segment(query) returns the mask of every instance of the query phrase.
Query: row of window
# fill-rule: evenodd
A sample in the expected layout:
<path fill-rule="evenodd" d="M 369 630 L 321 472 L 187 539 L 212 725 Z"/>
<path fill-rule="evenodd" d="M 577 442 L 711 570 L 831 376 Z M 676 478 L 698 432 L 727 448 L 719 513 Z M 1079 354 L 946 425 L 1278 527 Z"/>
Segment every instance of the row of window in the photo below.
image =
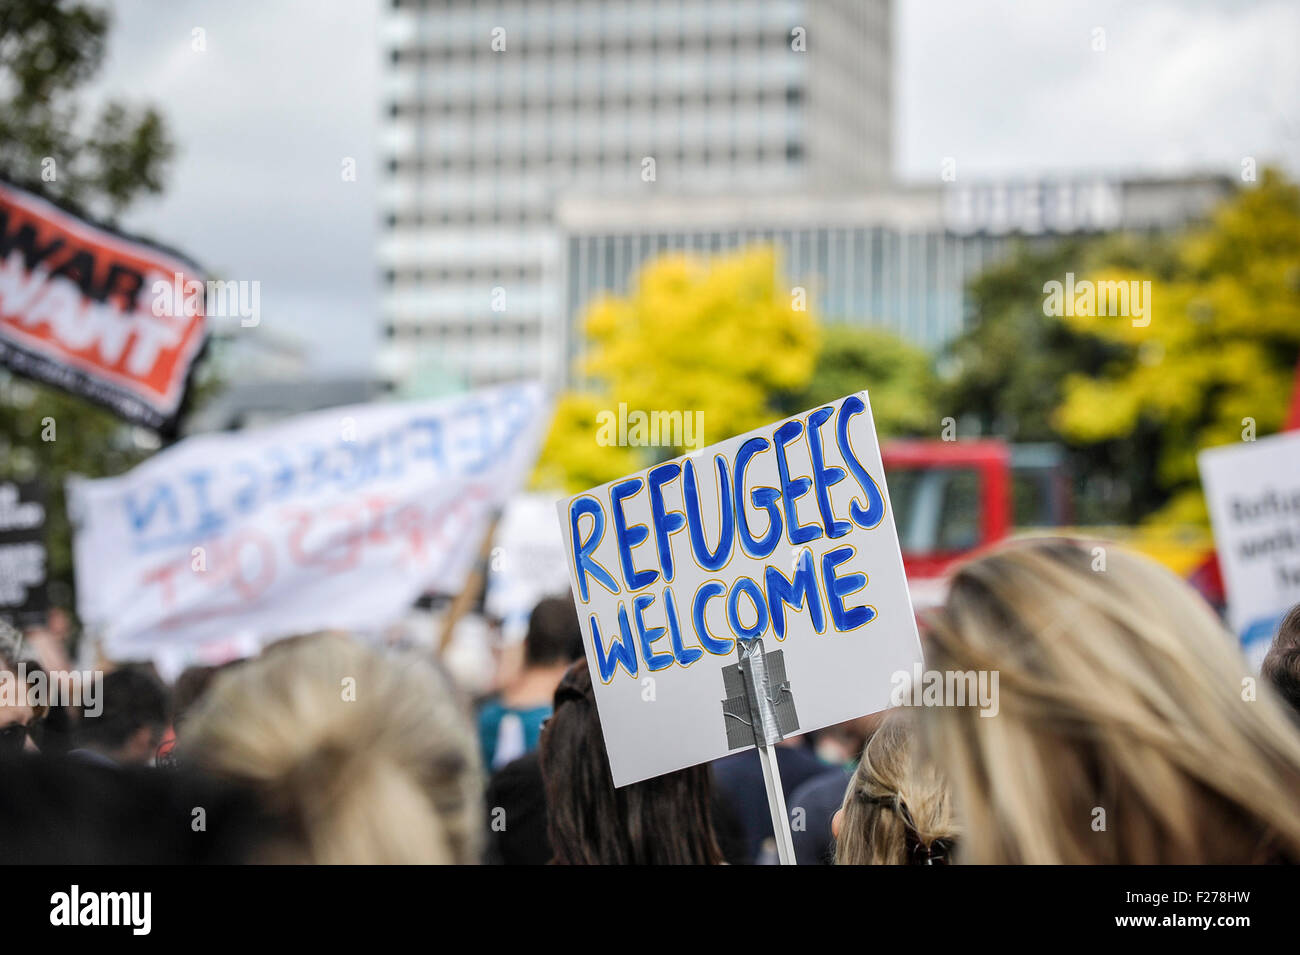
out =
<path fill-rule="evenodd" d="M 494 171 L 526 170 L 545 167 L 572 168 L 593 164 L 600 168 L 622 163 L 632 174 L 640 175 L 639 168 L 645 158 L 653 158 L 657 164 L 664 161 L 708 165 L 725 162 L 733 163 L 756 161 L 760 163 L 783 160 L 788 163 L 801 163 L 805 155 L 803 143 L 788 140 L 783 150 L 759 148 L 745 151 L 735 146 L 726 149 L 676 150 L 660 150 L 650 154 L 628 149 L 617 151 L 603 150 L 559 153 L 550 148 L 535 156 L 525 152 L 513 155 L 498 154 L 491 156 L 451 156 L 405 159 L 389 158 L 387 167 L 390 174 L 418 175 L 433 172 L 472 172 L 487 169 Z"/>
<path fill-rule="evenodd" d="M 384 218 L 388 228 L 419 228 L 436 225 L 540 225 L 549 224 L 552 218 L 550 208 L 493 208 L 482 208 L 443 209 L 438 211 L 391 213 Z"/>
<path fill-rule="evenodd" d="M 494 266 L 477 268 L 460 266 L 388 269 L 383 272 L 385 284 L 394 285 L 400 281 L 403 285 L 418 285 L 426 283 L 468 283 L 490 281 L 493 285 L 512 282 L 538 281 L 541 277 L 541 267 L 534 265 L 523 265 L 515 267 Z"/>
<path fill-rule="evenodd" d="M 743 89 L 682 91 L 675 93 L 663 93 L 611 95 L 602 89 L 592 89 L 570 95 L 547 95 L 545 90 L 535 89 L 521 97 L 507 97 L 498 92 L 479 103 L 476 99 L 462 100 L 445 99 L 410 102 L 390 102 L 388 109 L 389 115 L 398 118 L 416 118 L 428 116 L 467 116 L 472 120 L 480 113 L 495 120 L 505 115 L 543 112 L 548 116 L 558 112 L 584 112 L 594 108 L 597 112 L 609 109 L 638 110 L 682 109 L 699 105 L 709 108 L 715 106 L 774 105 L 783 101 L 787 106 L 796 107 L 804 103 L 805 93 L 801 86 L 788 85 L 783 89 Z"/>
<path fill-rule="evenodd" d="M 601 57 L 645 53 L 660 54 L 726 51 L 735 52 L 748 51 L 764 52 L 782 50 L 797 54 L 791 29 L 756 28 L 727 35 L 704 34 L 646 35 L 618 37 L 597 36 L 589 37 L 574 36 L 513 42 L 507 26 L 504 37 L 505 49 L 493 49 L 494 39 L 489 32 L 469 43 L 430 45 L 390 49 L 390 58 L 394 64 L 421 65 L 502 57 L 537 60 L 591 54 Z"/>
<path fill-rule="evenodd" d="M 384 334 L 387 338 L 428 339 L 446 341 L 459 339 L 481 341 L 488 338 L 499 338 L 522 342 L 539 337 L 539 326 L 535 324 L 523 324 L 493 317 L 477 322 L 437 323 L 406 323 L 398 324 L 391 322 L 384 324 Z"/>
<path fill-rule="evenodd" d="M 765 229 L 695 233 L 577 236 L 568 240 L 568 300 L 572 315 L 580 315 L 588 302 L 607 293 L 624 294 L 644 262 L 675 249 L 714 254 L 760 242 L 777 246 L 786 282 L 803 285 L 816 297 L 819 312 L 828 319 L 855 321 L 872 320 L 930 348 L 940 345 L 960 330 L 964 317 L 964 289 L 969 278 L 1005 256 L 1013 244 L 1013 239 L 957 236 L 941 231 L 907 232 L 888 227 Z"/>

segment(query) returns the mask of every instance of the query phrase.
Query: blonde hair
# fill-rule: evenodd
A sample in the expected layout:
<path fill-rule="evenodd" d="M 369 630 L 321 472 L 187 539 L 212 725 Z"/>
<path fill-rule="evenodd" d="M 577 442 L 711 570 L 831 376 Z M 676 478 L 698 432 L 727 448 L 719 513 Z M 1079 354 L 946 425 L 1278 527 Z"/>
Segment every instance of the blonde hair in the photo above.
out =
<path fill-rule="evenodd" d="M 476 747 L 463 710 L 447 678 L 429 661 L 385 653 L 335 632 L 286 641 L 269 648 L 261 657 L 221 673 L 185 723 L 178 749 L 181 760 L 256 788 L 275 817 L 285 822 L 289 835 L 268 847 L 258 861 L 362 864 L 463 863 L 478 861 L 482 782 Z"/>
<path fill-rule="evenodd" d="M 923 722 L 929 751 L 951 781 L 964 830 L 962 860 L 979 863 L 1225 863 L 1300 860 L 1300 737 L 1267 686 L 1257 685 L 1230 635 L 1190 588 L 1160 565 L 1111 545 L 1056 539 L 1011 544 L 962 566 L 954 576 L 946 605 L 928 621 L 927 664 L 939 670 L 989 670 L 999 674 L 997 714 L 987 718 L 971 707 L 927 708 Z"/>
<path fill-rule="evenodd" d="M 957 836 L 948 788 L 935 767 L 918 759 L 913 751 L 911 722 L 903 712 L 891 713 L 868 741 L 844 799 L 836 844 L 835 864 L 905 865 L 948 860 Z"/>

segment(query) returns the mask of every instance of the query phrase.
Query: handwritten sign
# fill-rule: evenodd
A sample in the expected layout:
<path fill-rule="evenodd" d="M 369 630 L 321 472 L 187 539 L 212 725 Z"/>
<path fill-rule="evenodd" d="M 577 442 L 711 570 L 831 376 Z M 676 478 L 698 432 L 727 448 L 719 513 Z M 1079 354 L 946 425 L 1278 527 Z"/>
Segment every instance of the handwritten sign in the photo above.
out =
<path fill-rule="evenodd" d="M 496 527 L 489 563 L 484 601 L 486 612 L 499 620 L 502 634 L 507 642 L 518 643 L 525 638 L 532 611 L 541 599 L 567 592 L 569 583 L 563 540 L 553 520 L 556 495 L 524 494 L 512 498 L 506 505 Z"/>
<path fill-rule="evenodd" d="M 736 662 L 740 643 L 762 637 L 766 651 L 781 649 L 802 733 L 888 708 L 891 676 L 922 659 L 867 394 L 862 392 L 559 502 L 559 516 L 613 779 L 620 786 L 723 756 L 730 751 L 722 712 L 723 666 Z"/>
<path fill-rule="evenodd" d="M 154 285 L 204 289 L 197 267 L 178 255 L 78 217 L 24 190 L 0 181 L 0 363 L 12 370 L 104 405 L 133 423 L 164 430 L 174 422 L 184 394 L 190 369 L 205 340 L 204 296 L 198 293 L 159 300 Z"/>
<path fill-rule="evenodd" d="M 47 607 L 47 554 L 45 538 L 46 512 L 46 496 L 43 484 L 36 481 L 22 482 L 0 481 L 0 619 L 17 626 L 44 624 Z"/>
<path fill-rule="evenodd" d="M 89 626 L 101 632 L 108 655 L 121 659 L 152 658 L 159 647 L 241 645 L 320 628 L 371 628 L 392 622 L 425 590 L 453 593 L 461 589 L 495 510 L 516 490 L 531 464 L 544 420 L 541 387 L 520 384 L 430 402 L 362 405 L 317 412 L 254 431 L 196 436 L 181 442 L 118 478 L 69 482 L 79 612 Z"/>
<path fill-rule="evenodd" d="M 1215 537 L 1217 553 L 1227 593 L 1229 623 L 1242 641 L 1244 651 L 1255 664 L 1261 662 L 1283 614 L 1300 600 L 1300 431 L 1230 446 L 1207 449 L 1199 455 L 1199 466 Z"/>

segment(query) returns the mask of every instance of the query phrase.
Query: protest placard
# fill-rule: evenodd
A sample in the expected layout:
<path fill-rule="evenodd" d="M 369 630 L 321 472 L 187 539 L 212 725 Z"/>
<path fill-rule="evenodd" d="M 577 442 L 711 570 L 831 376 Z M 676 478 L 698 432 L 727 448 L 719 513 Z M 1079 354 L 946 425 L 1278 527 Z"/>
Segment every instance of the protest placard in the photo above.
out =
<path fill-rule="evenodd" d="M 569 576 L 562 537 L 553 520 L 556 495 L 540 494 L 522 494 L 514 497 L 507 504 L 495 531 L 488 567 L 488 576 L 484 602 L 486 612 L 500 621 L 502 634 L 507 642 L 514 643 L 524 640 L 533 608 L 543 598 L 566 593 L 569 587 Z"/>
<path fill-rule="evenodd" d="M 19 627 L 44 624 L 47 607 L 47 553 L 45 537 L 46 515 L 46 497 L 44 485 L 38 481 L 0 481 L 0 619 Z"/>
<path fill-rule="evenodd" d="M 778 650 L 785 661 L 781 692 L 789 694 L 801 733 L 888 708 L 892 676 L 922 659 L 867 393 L 862 392 L 563 500 L 557 507 L 613 779 L 617 787 L 720 757 L 747 747 L 729 742 L 723 671 L 749 642 L 762 638 L 769 655 Z"/>
<path fill-rule="evenodd" d="M 106 406 L 133 423 L 157 429 L 169 429 L 179 411 L 191 366 L 204 344 L 206 287 L 196 266 L 179 255 L 79 217 L 31 193 L 0 180 L 0 363 L 16 372 Z"/>
<path fill-rule="evenodd" d="M 1241 444 L 1207 449 L 1199 454 L 1199 466 L 1227 596 L 1229 623 L 1242 642 L 1245 653 L 1257 665 L 1261 660 L 1283 614 L 1300 600 L 1300 432 L 1291 432 Z"/>
<path fill-rule="evenodd" d="M 541 386 L 518 384 L 427 402 L 359 405 L 316 412 L 252 431 L 203 435 L 186 439 L 118 478 L 69 481 L 79 613 L 114 659 L 150 658 L 185 648 L 200 654 L 234 640 L 239 646 L 321 628 L 377 628 L 397 618 L 427 589 L 451 594 L 461 589 L 495 509 L 517 490 L 532 463 L 545 412 Z"/>

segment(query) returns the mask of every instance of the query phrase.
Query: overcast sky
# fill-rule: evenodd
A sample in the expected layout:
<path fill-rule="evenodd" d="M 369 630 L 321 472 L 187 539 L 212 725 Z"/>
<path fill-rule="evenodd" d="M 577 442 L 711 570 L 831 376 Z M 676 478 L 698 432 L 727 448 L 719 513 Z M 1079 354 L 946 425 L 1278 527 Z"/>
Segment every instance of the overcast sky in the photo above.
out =
<path fill-rule="evenodd" d="M 260 280 L 263 324 L 303 340 L 321 369 L 369 371 L 377 335 L 376 204 L 380 56 L 376 21 L 383 0 L 268 0 L 253 3 L 115 1 L 109 59 L 93 91 L 162 106 L 178 148 L 164 198 L 136 205 L 124 223 L 185 251 L 223 277 Z M 1215 172 L 1237 176 L 1243 157 L 1284 162 L 1294 175 L 1300 167 L 1300 5 L 1292 0 L 1152 0 L 1139 4 L 1117 0 L 898 0 L 895 39 L 895 171 L 906 180 L 935 180 L 945 156 L 956 159 L 958 179 L 1086 172 L 1147 173 Z M 358 181 L 344 182 L 339 173 L 344 156 L 357 159 Z M 194 28 L 205 30 L 206 52 L 190 48 Z"/>

